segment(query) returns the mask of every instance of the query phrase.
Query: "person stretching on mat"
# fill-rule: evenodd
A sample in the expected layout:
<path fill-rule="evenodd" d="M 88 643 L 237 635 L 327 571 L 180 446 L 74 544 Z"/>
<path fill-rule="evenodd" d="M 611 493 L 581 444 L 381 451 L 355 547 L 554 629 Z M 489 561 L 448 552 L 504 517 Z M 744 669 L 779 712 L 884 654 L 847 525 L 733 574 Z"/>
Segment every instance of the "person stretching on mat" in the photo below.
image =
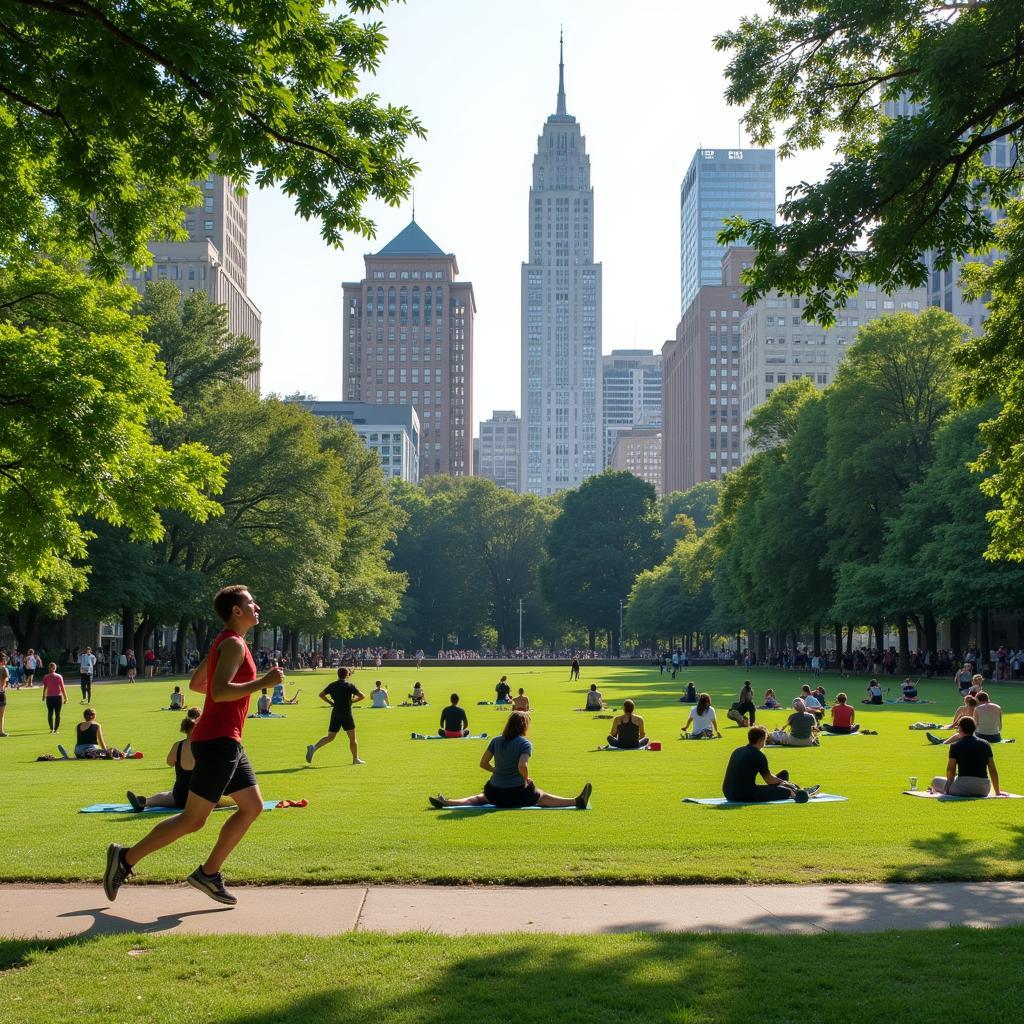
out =
<path fill-rule="evenodd" d="M 750 726 L 754 725 L 756 720 L 756 708 L 752 686 L 749 680 L 745 680 L 739 694 L 738 699 L 734 706 L 739 713 L 746 717 Z"/>
<path fill-rule="evenodd" d="M 585 711 L 599 711 L 603 710 L 605 706 L 602 695 L 595 684 L 592 683 L 587 693 L 585 707 Z"/>
<path fill-rule="evenodd" d="M 754 803 L 793 799 L 801 803 L 806 801 L 821 788 L 817 784 L 803 789 L 790 782 L 788 772 L 783 771 L 774 776 L 770 771 L 768 761 L 763 749 L 767 739 L 767 730 L 762 726 L 754 726 L 748 730 L 748 744 L 733 751 L 727 767 L 722 786 L 722 793 L 728 801 L 740 803 Z M 758 785 L 756 780 L 759 775 L 767 785 Z"/>
<path fill-rule="evenodd" d="M 73 750 L 75 759 L 85 759 L 95 752 L 102 752 L 107 758 L 118 759 L 131 754 L 131 744 L 128 744 L 123 753 L 119 750 L 107 747 L 103 734 L 102 727 L 96 719 L 96 712 L 89 706 L 83 711 L 83 721 L 76 724 L 73 734 L 74 738 L 74 746 Z M 59 743 L 58 748 L 63 758 L 68 759 L 67 749 Z"/>
<path fill-rule="evenodd" d="M 841 691 L 836 697 L 836 702 L 831 709 L 831 724 L 824 724 L 820 726 L 821 730 L 831 734 L 841 735 L 854 733 L 860 730 L 860 726 L 854 723 L 855 715 L 854 709 L 848 703 L 848 696 Z"/>
<path fill-rule="evenodd" d="M 272 696 L 272 704 L 277 705 L 296 705 L 298 702 L 298 696 L 302 689 L 297 690 L 291 699 L 287 699 L 284 682 L 274 685 Z"/>
<path fill-rule="evenodd" d="M 956 731 L 961 720 L 965 718 L 975 719 L 978 703 L 978 699 L 974 696 L 969 694 L 963 698 L 964 703 L 955 711 L 951 725 L 936 727 L 944 731 L 952 730 L 954 735 L 943 739 L 934 735 L 930 732 L 926 732 L 926 738 L 934 745 L 952 744 L 957 738 Z"/>
<path fill-rule="evenodd" d="M 507 682 L 507 675 L 502 675 L 495 688 L 496 692 L 496 704 L 505 704 L 510 703 L 511 688 Z"/>
<path fill-rule="evenodd" d="M 480 767 L 491 775 L 482 793 L 465 798 L 449 799 L 442 794 L 428 797 L 430 804 L 438 810 L 448 806 L 476 806 L 490 804 L 503 808 L 515 808 L 532 806 L 549 807 L 573 807 L 586 810 L 592 790 L 592 784 L 587 782 L 578 796 L 574 798 L 562 797 L 540 791 L 530 777 L 528 763 L 533 751 L 533 745 L 527 738 L 530 722 L 529 716 L 521 712 L 511 712 L 501 735 L 490 740 L 480 762 Z"/>
<path fill-rule="evenodd" d="M 169 708 L 172 710 L 184 710 L 185 700 L 184 694 L 181 691 L 180 686 L 176 685 L 170 697 Z"/>
<path fill-rule="evenodd" d="M 883 693 L 881 687 L 876 679 L 871 679 L 867 687 L 868 698 L 862 700 L 861 703 L 871 705 L 881 705 L 884 703 L 883 698 Z"/>
<path fill-rule="evenodd" d="M 62 710 L 68 699 L 63 677 L 57 671 L 57 664 L 51 661 L 48 666 L 48 672 L 42 681 L 43 700 L 46 705 L 48 722 L 51 734 L 56 734 L 59 730 Z"/>
<path fill-rule="evenodd" d="M 447 738 L 463 738 L 469 736 L 468 718 L 464 709 L 459 706 L 459 697 L 458 693 L 451 693 L 450 698 L 451 704 L 442 710 L 440 716 L 440 725 L 438 735 Z"/>
<path fill-rule="evenodd" d="M 722 738 L 717 723 L 717 716 L 712 704 L 710 695 L 706 693 L 700 693 L 696 705 L 691 711 L 681 734 L 681 739 L 703 739 Z M 689 732 L 692 724 L 692 734 Z"/>
<path fill-rule="evenodd" d="M 512 701 L 512 707 L 514 711 L 527 712 L 531 710 L 528 696 L 525 695 L 524 688 L 520 687 L 517 695 Z"/>
<path fill-rule="evenodd" d="M 174 742 L 166 758 L 166 764 L 174 769 L 175 779 L 172 790 L 157 793 L 147 797 L 128 791 L 125 796 L 135 812 L 141 813 L 148 807 L 162 807 L 182 809 L 186 804 L 195 761 L 191 748 L 189 737 L 200 716 L 200 710 L 197 706 L 188 709 L 179 729 L 185 735 L 185 739 Z M 224 796 L 216 806 L 229 806 L 235 803 L 231 797 Z"/>
<path fill-rule="evenodd" d="M 986 797 L 992 790 L 996 796 L 1002 796 L 990 743 L 976 736 L 976 721 L 966 716 L 959 721 L 957 740 L 951 745 L 945 776 L 934 776 L 929 788 L 930 792 L 955 796 Z"/>
<path fill-rule="evenodd" d="M 351 705 L 364 699 L 364 695 L 352 684 L 346 681 L 349 671 L 346 667 L 341 667 L 337 669 L 338 679 L 324 688 L 319 697 L 331 706 L 332 710 L 327 734 L 315 743 L 307 746 L 306 759 L 307 764 L 311 764 L 316 750 L 333 741 L 339 731 L 344 730 L 348 736 L 353 765 L 360 765 L 365 763 L 358 755 L 355 723 L 353 718 Z"/>
<path fill-rule="evenodd" d="M 375 686 L 370 695 L 372 708 L 379 709 L 387 708 L 390 706 L 388 700 L 389 695 L 387 689 L 383 688 L 381 680 L 377 680 Z"/>
<path fill-rule="evenodd" d="M 650 741 L 645 732 L 643 717 L 634 714 L 636 704 L 630 699 L 626 699 L 623 703 L 623 713 L 613 719 L 606 748 L 625 749 L 639 749 L 647 746 Z"/>
<path fill-rule="evenodd" d="M 275 665 L 259 680 L 255 662 L 243 636 L 259 623 L 259 606 L 245 585 L 230 585 L 219 590 L 212 603 L 225 628 L 214 638 L 208 653 L 194 671 L 189 684 L 192 691 L 205 694 L 204 710 L 190 737 L 195 764 L 184 811 L 160 822 L 139 842 L 130 847 L 110 844 L 103 881 L 106 898 L 111 902 L 141 859 L 202 828 L 222 796 L 230 795 L 238 806 L 221 828 L 216 844 L 206 860 L 186 880 L 218 903 L 234 906 L 238 899 L 225 888 L 221 872 L 224 861 L 263 811 L 263 798 L 253 770 L 241 742 L 252 694 L 283 680 L 282 670 Z"/>
<path fill-rule="evenodd" d="M 916 703 L 920 701 L 918 689 L 908 676 L 901 685 L 901 695 L 900 700 L 909 703 Z"/>

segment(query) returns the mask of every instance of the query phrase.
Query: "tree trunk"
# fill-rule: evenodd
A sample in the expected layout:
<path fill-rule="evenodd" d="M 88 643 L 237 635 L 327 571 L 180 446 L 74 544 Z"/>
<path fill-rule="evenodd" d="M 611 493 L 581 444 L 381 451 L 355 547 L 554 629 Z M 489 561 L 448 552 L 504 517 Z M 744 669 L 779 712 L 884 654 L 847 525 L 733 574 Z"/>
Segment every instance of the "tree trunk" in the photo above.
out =
<path fill-rule="evenodd" d="M 322 635 L 321 642 L 321 656 L 325 664 L 329 661 L 330 654 L 331 636 L 330 632 L 326 632 Z"/>
<path fill-rule="evenodd" d="M 873 668 L 876 673 L 881 670 L 881 657 L 884 650 L 884 624 L 880 621 L 874 625 L 875 636 L 876 660 Z"/>
<path fill-rule="evenodd" d="M 854 628 L 853 623 L 848 623 L 847 626 L 846 649 L 846 654 L 852 654 L 852 648 Z"/>
<path fill-rule="evenodd" d="M 841 670 L 842 666 L 843 644 L 843 631 L 842 624 L 836 620 L 833 625 L 834 638 L 835 642 L 836 669 Z"/>
<path fill-rule="evenodd" d="M 906 616 L 901 614 L 897 621 L 899 640 L 899 653 L 898 670 L 901 674 L 906 675 L 910 672 L 909 626 Z"/>
<path fill-rule="evenodd" d="M 990 667 L 992 663 L 991 654 L 991 640 L 989 608 L 987 606 L 981 609 L 978 634 L 979 638 L 979 671 L 981 666 Z"/>
<path fill-rule="evenodd" d="M 136 612 L 134 608 L 126 606 L 122 610 L 122 652 L 126 653 L 130 649 L 134 651 L 135 647 L 136 619 Z M 136 662 L 140 661 L 136 652 Z"/>
<path fill-rule="evenodd" d="M 822 641 L 821 643 L 822 632 L 820 623 L 815 623 L 813 631 L 813 652 L 820 655 L 822 648 Z"/>
<path fill-rule="evenodd" d="M 595 651 L 596 637 L 596 630 L 592 627 L 588 627 L 588 637 L 589 649 L 592 654 Z"/>
<path fill-rule="evenodd" d="M 296 629 L 292 631 L 289 654 L 290 660 L 290 666 L 295 667 L 298 661 L 299 633 Z"/>
<path fill-rule="evenodd" d="M 186 615 L 179 620 L 176 636 L 174 650 L 174 665 L 175 671 L 180 673 L 185 671 L 186 658 L 186 647 L 189 624 L 189 620 Z"/>
<path fill-rule="evenodd" d="M 956 616 L 951 619 L 950 626 L 950 646 L 953 652 L 954 660 L 958 660 L 965 645 L 963 638 L 963 620 L 961 616 Z"/>
<path fill-rule="evenodd" d="M 923 622 L 924 642 L 926 651 L 930 651 L 934 654 L 937 650 L 938 645 L 937 640 L 937 624 L 934 616 L 930 610 L 923 613 Z"/>

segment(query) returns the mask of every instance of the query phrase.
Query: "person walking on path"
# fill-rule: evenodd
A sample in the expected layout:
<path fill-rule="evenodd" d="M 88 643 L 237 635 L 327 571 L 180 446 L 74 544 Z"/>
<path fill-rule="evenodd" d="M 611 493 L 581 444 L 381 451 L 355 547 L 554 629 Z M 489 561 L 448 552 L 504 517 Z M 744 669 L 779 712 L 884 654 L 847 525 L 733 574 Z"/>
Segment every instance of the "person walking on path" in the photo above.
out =
<path fill-rule="evenodd" d="M 346 680 L 350 671 L 343 666 L 337 669 L 338 679 L 327 686 L 319 695 L 320 699 L 328 703 L 332 710 L 327 734 L 313 744 L 308 745 L 305 757 L 307 764 L 311 764 L 316 751 L 334 740 L 340 731 L 346 731 L 354 765 L 365 763 L 358 755 L 355 723 L 352 714 L 352 704 L 364 700 L 364 694 Z"/>
<path fill-rule="evenodd" d="M 42 679 L 43 701 L 46 705 L 49 730 L 51 734 L 56 734 L 59 730 L 62 710 L 68 699 L 63 677 L 56 671 L 57 667 L 53 661 L 48 664 L 48 674 Z"/>
<path fill-rule="evenodd" d="M 82 697 L 81 704 L 90 704 L 93 677 L 97 660 L 90 647 L 86 646 L 79 657 L 80 677 L 80 685 Z"/>
<path fill-rule="evenodd" d="M 131 848 L 112 843 L 108 848 L 103 883 L 106 897 L 113 902 L 123 882 L 133 874 L 133 868 L 145 857 L 203 828 L 215 806 L 225 794 L 233 798 L 238 808 L 228 817 L 208 858 L 186 880 L 218 903 L 234 906 L 238 899 L 225 888 L 220 868 L 263 810 L 263 798 L 256 778 L 241 741 L 252 693 L 281 682 L 284 673 L 276 665 L 258 680 L 254 660 L 244 638 L 247 631 L 258 624 L 260 608 L 245 585 L 223 587 L 214 598 L 213 607 L 224 625 L 190 679 L 190 690 L 206 694 L 201 718 L 189 737 L 195 763 L 184 811 L 160 823 Z"/>

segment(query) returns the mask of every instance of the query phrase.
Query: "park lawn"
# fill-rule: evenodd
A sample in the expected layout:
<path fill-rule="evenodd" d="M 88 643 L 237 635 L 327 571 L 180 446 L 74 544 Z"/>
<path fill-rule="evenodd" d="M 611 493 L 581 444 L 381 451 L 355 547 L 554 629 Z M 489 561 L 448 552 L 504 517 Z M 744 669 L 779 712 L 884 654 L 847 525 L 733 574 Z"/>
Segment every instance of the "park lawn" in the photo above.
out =
<path fill-rule="evenodd" d="M 0 942 L 0 1003 L 18 1024 L 50 1024 L 54 1021 L 179 1023 L 182 1019 L 216 1021 L 220 1024 L 306 1024 L 311 1021 L 464 1024 L 509 1019 L 525 1024 L 556 1021 L 572 1024 L 633 1021 L 734 1024 L 812 1021 L 818 1024 L 873 1020 L 920 1024 L 951 1013 L 962 1021 L 1013 1020 L 1019 1012 L 1019 979 L 1024 968 L 1024 931 L 1018 928 L 979 930 L 956 928 L 906 934 L 736 935 L 632 934 L 570 937 L 541 935 L 446 937 L 419 934 L 392 936 L 363 933 L 331 938 L 276 936 L 161 937 L 134 935 L 55 942 Z M 970 994 L 971 979 L 984 978 L 984 994 Z"/>
<path fill-rule="evenodd" d="M 900 796 L 913 774 L 922 786 L 945 767 L 945 753 L 906 727 L 915 720 L 947 720 L 958 700 L 950 680 L 921 682 L 922 694 L 937 704 L 858 709 L 858 720 L 881 735 L 823 738 L 820 748 L 768 750 L 773 769 L 789 768 L 794 781 L 849 797 L 845 803 L 719 809 L 681 803 L 684 796 L 718 796 L 727 756 L 746 736 L 723 717 L 744 676 L 735 668 L 693 669 L 675 681 L 653 669 L 584 667 L 581 683 L 569 684 L 568 669 L 527 666 L 501 669 L 459 665 L 416 669 L 384 668 L 379 674 L 397 699 L 420 677 L 431 707 L 355 710 L 363 766 L 352 766 L 344 740 L 319 751 L 312 767 L 304 765 L 305 746 L 325 732 L 329 713 L 315 695 L 332 673 L 294 673 L 288 685 L 304 689 L 300 705 L 282 709 L 286 719 L 247 722 L 245 741 L 266 798 L 308 799 L 309 807 L 265 813 L 226 865 L 228 883 L 426 882 L 533 883 L 780 882 L 1024 878 L 1024 803 L 1005 801 L 942 803 Z M 98 880 L 108 842 L 132 843 L 154 824 L 154 816 L 76 814 L 79 806 L 123 800 L 127 788 L 144 794 L 169 787 L 173 776 L 163 760 L 178 730 L 179 715 L 160 711 L 172 686 L 162 680 L 95 686 L 93 699 L 108 742 L 122 747 L 129 740 L 146 755 L 142 761 L 35 763 L 37 754 L 54 750 L 38 689 L 10 693 L 6 739 L 0 740 L 5 798 L 0 804 L 0 834 L 7 880 Z M 506 712 L 475 703 L 490 697 L 501 670 L 533 700 L 534 777 L 541 788 L 573 796 L 588 779 L 594 786 L 591 811 L 464 814 L 429 809 L 427 793 L 461 796 L 478 792 L 486 778 L 478 765 L 484 741 L 411 741 L 410 732 L 435 730 L 440 709 L 452 688 L 460 692 L 474 731 L 499 732 Z M 661 752 L 595 752 L 610 723 L 574 711 L 592 680 L 614 704 L 634 696 Z M 1002 683 L 992 693 L 1008 711 L 1006 733 L 1023 741 L 996 748 L 1003 788 L 1024 793 L 1024 688 Z M 726 739 L 683 743 L 676 738 L 687 711 L 676 699 L 687 677 L 713 694 Z M 146 860 L 137 874 L 140 881 L 180 881 L 205 856 L 215 824 Z M 800 675 L 763 669 L 751 674 L 758 697 L 769 684 L 787 701 L 799 690 Z M 61 734 L 66 741 L 81 708 L 73 698 Z M 377 675 L 372 668 L 358 672 L 356 682 L 367 693 Z M 866 680 L 858 676 L 845 682 L 854 699 L 861 697 Z M 758 714 L 769 725 L 783 721 L 784 712 Z M 834 674 L 824 680 L 831 697 L 840 683 Z"/>

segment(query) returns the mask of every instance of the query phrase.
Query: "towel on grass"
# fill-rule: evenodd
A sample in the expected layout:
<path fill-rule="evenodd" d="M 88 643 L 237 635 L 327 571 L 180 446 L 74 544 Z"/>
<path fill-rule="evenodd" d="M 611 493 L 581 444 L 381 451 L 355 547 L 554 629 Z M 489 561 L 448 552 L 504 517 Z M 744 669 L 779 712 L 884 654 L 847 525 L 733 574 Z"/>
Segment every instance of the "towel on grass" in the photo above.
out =
<path fill-rule="evenodd" d="M 426 734 L 412 733 L 410 737 L 414 740 L 443 740 L 456 741 L 462 739 L 476 740 L 488 738 L 488 734 L 484 733 L 461 737 L 447 737 L 434 734 Z"/>
<path fill-rule="evenodd" d="M 945 728 L 942 724 L 938 723 L 917 722 L 912 724 L 907 728 L 910 730 L 924 731 L 941 730 Z"/>
<path fill-rule="evenodd" d="M 762 806 L 782 804 L 791 804 L 796 805 L 796 801 L 791 799 L 760 802 L 741 802 L 729 801 L 725 797 L 707 798 L 696 798 L 688 797 L 683 799 L 683 802 L 698 804 L 706 806 Z M 839 795 L 820 793 L 810 798 L 809 803 L 845 802 L 848 798 Z"/>
<path fill-rule="evenodd" d="M 889 704 L 923 705 L 936 704 L 936 701 L 923 699 L 911 700 L 905 700 L 896 698 L 898 699 L 887 699 L 884 703 Z"/>
<path fill-rule="evenodd" d="M 924 790 L 907 790 L 902 793 L 909 796 L 944 801 L 956 801 L 986 799 L 1022 799 L 1024 796 L 1017 794 L 1003 792 L 1001 796 L 997 796 L 991 792 L 985 797 L 952 795 L 935 793 Z"/>
<path fill-rule="evenodd" d="M 79 809 L 79 813 L 93 814 L 98 813 L 112 813 L 137 814 L 129 803 L 97 803 Z M 147 807 L 141 814 L 176 814 L 181 812 L 182 808 L 168 807 Z M 273 810 L 277 805 L 277 801 L 265 800 L 262 805 L 265 811 Z M 215 811 L 234 809 L 235 804 L 214 807 Z"/>
<path fill-rule="evenodd" d="M 469 805 L 447 806 L 438 810 L 461 812 L 482 812 L 505 811 L 540 811 L 569 810 L 581 810 L 575 806 L 559 807 L 542 807 L 537 805 L 522 807 L 501 807 L 491 804 L 481 804 L 479 805 Z M 582 810 L 590 810 L 590 804 Z"/>
<path fill-rule="evenodd" d="M 246 717 L 250 719 L 267 719 L 286 718 L 286 715 L 276 713 L 262 714 L 253 713 Z"/>

